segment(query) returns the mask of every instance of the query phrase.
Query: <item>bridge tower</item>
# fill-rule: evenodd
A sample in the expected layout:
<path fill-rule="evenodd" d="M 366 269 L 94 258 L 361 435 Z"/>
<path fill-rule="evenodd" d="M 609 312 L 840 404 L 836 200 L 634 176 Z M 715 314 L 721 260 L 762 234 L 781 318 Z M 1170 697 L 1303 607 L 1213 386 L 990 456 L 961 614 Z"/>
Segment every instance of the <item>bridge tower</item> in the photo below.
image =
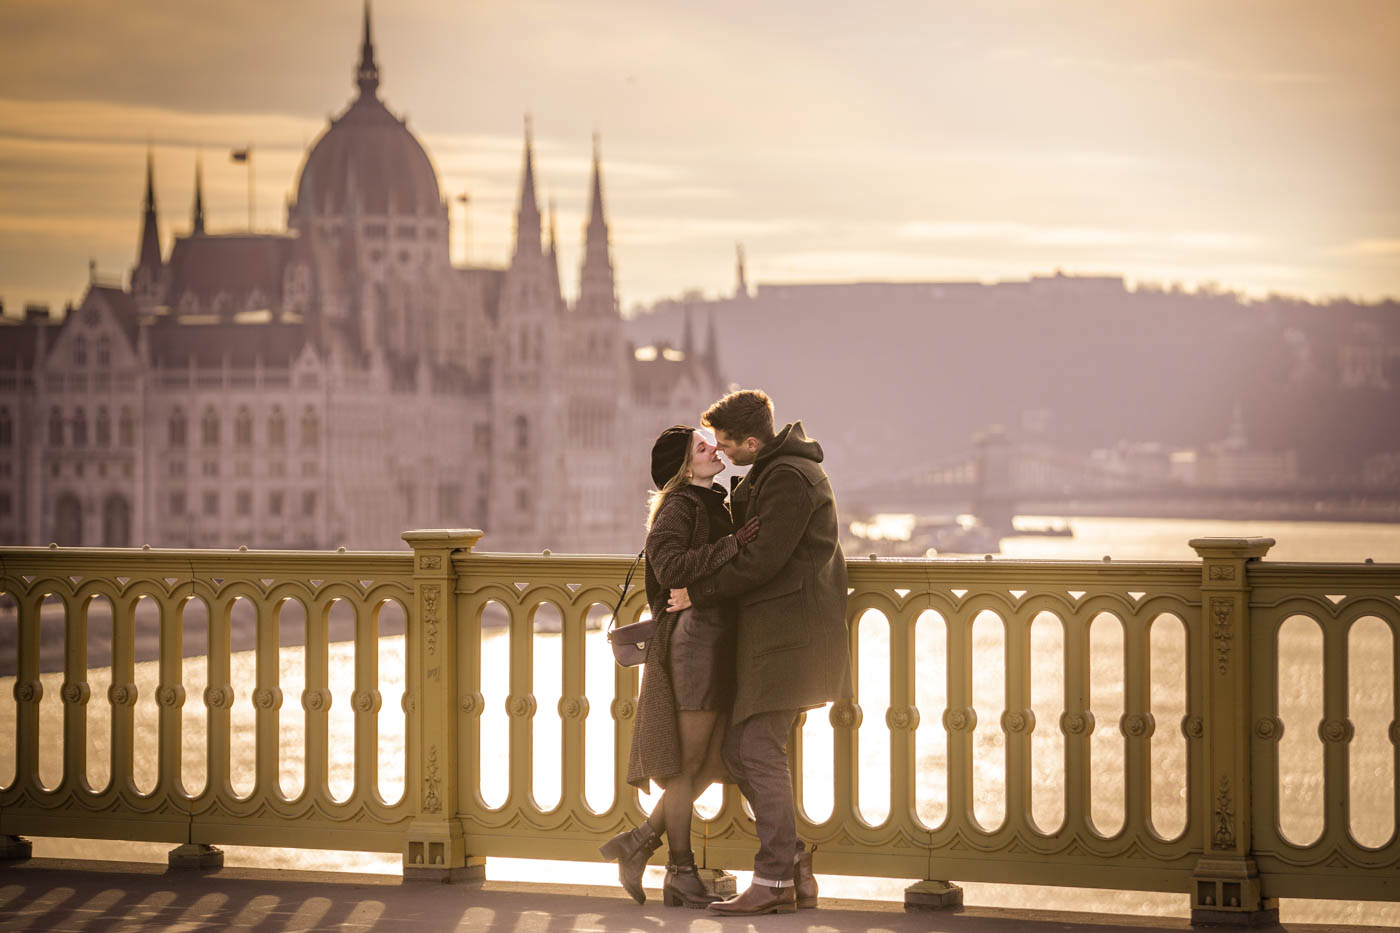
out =
<path fill-rule="evenodd" d="M 995 531 L 1010 530 L 1015 509 L 1012 462 L 1012 445 L 1003 427 L 996 424 L 974 437 L 974 474 L 972 512 L 986 526 Z"/>

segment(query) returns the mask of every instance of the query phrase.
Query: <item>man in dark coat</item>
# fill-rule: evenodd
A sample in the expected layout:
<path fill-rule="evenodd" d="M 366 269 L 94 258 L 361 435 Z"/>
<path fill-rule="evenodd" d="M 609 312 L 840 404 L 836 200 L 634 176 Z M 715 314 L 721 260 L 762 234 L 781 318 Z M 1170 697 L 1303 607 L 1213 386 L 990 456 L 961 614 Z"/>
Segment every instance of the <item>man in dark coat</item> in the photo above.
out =
<path fill-rule="evenodd" d="M 807 866 L 809 892 L 794 892 L 794 866 L 798 853 L 793 787 L 787 759 L 787 739 L 799 712 L 852 696 L 847 617 L 847 577 L 833 492 L 822 466 L 821 446 L 805 436 L 800 420 L 774 433 L 771 401 L 761 391 L 745 390 L 728 395 L 705 412 L 703 423 L 714 430 L 718 449 L 736 465 L 751 465 L 750 471 L 734 487 L 730 503 L 737 524 L 757 515 L 764 532 L 735 558 L 683 590 L 672 590 L 672 609 L 692 603 L 702 608 L 733 599 L 738 603 L 737 694 L 724 746 L 725 762 L 754 811 L 760 843 L 751 887 L 739 896 L 708 908 L 728 915 L 782 912 L 816 904 L 815 886 Z"/>

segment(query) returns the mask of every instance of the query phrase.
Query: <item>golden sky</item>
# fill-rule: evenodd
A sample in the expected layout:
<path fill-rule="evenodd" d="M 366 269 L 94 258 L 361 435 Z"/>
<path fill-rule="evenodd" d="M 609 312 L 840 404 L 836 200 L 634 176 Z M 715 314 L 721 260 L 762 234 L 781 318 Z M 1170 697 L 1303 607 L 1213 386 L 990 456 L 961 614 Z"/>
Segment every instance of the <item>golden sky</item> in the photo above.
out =
<path fill-rule="evenodd" d="M 1057 269 L 1316 297 L 1400 295 L 1400 4 L 1392 2 L 959 2 L 892 0 L 871 5 L 811 0 L 634 0 L 380 1 L 373 12 L 381 95 L 426 145 L 446 196 L 472 193 L 466 240 L 472 261 L 504 263 L 510 247 L 524 113 L 534 115 L 541 199 L 557 198 L 565 291 L 575 290 L 592 131 L 599 130 L 620 294 L 626 307 L 692 289 L 731 290 L 735 241 L 746 244 L 751 281 L 1020 278 Z M 351 98 L 362 11 L 359 1 L 4 0 L 0 15 L 0 298 L 13 315 L 26 302 L 79 300 L 93 259 L 104 276 L 125 275 L 137 255 L 146 145 L 154 147 L 162 241 L 188 229 L 195 154 L 203 155 L 210 232 L 246 227 L 246 173 L 227 158 L 230 148 L 255 145 L 258 227 L 281 230 L 305 149 Z M 454 256 L 462 256 L 463 212 L 454 206 Z"/>

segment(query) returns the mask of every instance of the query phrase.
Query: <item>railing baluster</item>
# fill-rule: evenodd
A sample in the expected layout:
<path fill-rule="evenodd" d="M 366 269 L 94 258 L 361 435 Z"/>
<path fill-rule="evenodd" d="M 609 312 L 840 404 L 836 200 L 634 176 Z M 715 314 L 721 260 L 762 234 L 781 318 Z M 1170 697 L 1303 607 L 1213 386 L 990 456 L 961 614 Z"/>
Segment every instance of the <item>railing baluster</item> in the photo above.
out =
<path fill-rule="evenodd" d="M 510 619 L 509 693 L 506 700 L 506 710 L 509 717 L 508 731 L 510 779 L 507 808 L 535 810 L 533 792 L 533 715 L 536 709 L 533 694 L 533 622 L 528 604 L 534 594 L 527 589 L 519 604 L 509 607 Z"/>
<path fill-rule="evenodd" d="M 305 791 L 309 798 L 330 805 L 329 766 L 328 712 L 332 697 L 329 687 L 328 654 L 328 620 L 331 604 L 319 594 L 308 600 L 306 609 L 305 666 L 305 690 L 302 698 L 305 720 Z"/>
<path fill-rule="evenodd" d="M 457 765 L 459 776 L 459 811 L 478 816 L 482 807 L 481 780 L 481 717 L 484 703 L 481 691 L 481 674 L 482 638 L 481 615 L 486 601 L 475 594 L 459 598 L 457 615 L 460 634 L 456 647 L 456 660 L 458 684 L 461 695 L 458 701 L 463 714 L 458 721 L 459 735 Z M 408 760 L 405 776 L 406 798 L 411 797 L 417 784 L 416 762 L 418 753 L 405 743 Z M 410 643 L 407 647 L 411 659 L 414 646 Z M 414 668 L 410 659 L 409 670 Z M 409 737 L 414 735 L 410 728 Z"/>
<path fill-rule="evenodd" d="M 1032 800 L 1030 696 L 1030 621 L 1023 612 L 1013 611 L 1006 614 L 1004 621 L 1006 664 L 1004 689 L 1005 697 L 1005 711 L 1001 726 L 1005 735 L 1006 749 L 1006 827 L 1013 832 L 1031 832 L 1033 824 L 1031 817 Z"/>
<path fill-rule="evenodd" d="M 915 642 L 915 622 L 919 612 L 911 598 L 903 608 L 889 619 L 889 657 L 890 685 L 889 708 L 886 714 L 886 724 L 890 731 L 890 780 L 889 791 L 891 826 L 905 830 L 915 839 L 920 832 L 917 815 L 915 737 L 919 713 L 915 706 L 914 685 L 917 674 Z"/>
<path fill-rule="evenodd" d="M 948 806 L 949 824 L 969 833 L 981 832 L 975 813 L 973 736 L 977 723 L 972 701 L 972 647 L 971 630 L 976 613 L 969 611 L 964 604 L 951 614 L 947 630 L 947 709 L 944 720 L 948 746 Z"/>
<path fill-rule="evenodd" d="M 355 801 L 375 800 L 378 796 L 377 780 L 378 766 L 378 742 L 377 715 L 380 704 L 378 685 L 377 619 L 371 609 L 360 600 L 348 601 L 355 614 L 354 637 L 354 684 L 351 700 L 354 716 L 354 785 L 350 800 Z"/>
<path fill-rule="evenodd" d="M 167 797 L 183 797 L 186 792 L 182 779 L 183 747 L 182 722 L 182 707 L 189 702 L 202 702 L 202 697 L 189 698 L 183 685 L 183 634 L 180 613 L 181 599 L 175 598 L 159 607 L 158 632 L 159 649 L 157 698 L 158 734 L 158 768 L 157 785 Z M 134 598 L 113 606 L 114 620 L 124 617 L 133 618 L 138 599 Z"/>
<path fill-rule="evenodd" d="M 1151 654 L 1147 634 L 1147 621 L 1135 615 L 1123 619 L 1123 653 L 1124 675 L 1123 720 L 1118 726 L 1124 744 L 1124 792 L 1125 798 L 1124 821 L 1125 833 L 1130 836 L 1145 832 L 1151 821 L 1151 793 L 1152 789 L 1150 743 L 1151 731 L 1150 672 Z"/>
<path fill-rule="evenodd" d="M 216 798 L 229 798 L 234 796 L 231 780 L 231 714 L 234 698 L 231 683 L 231 616 L 233 607 L 231 598 L 217 596 L 209 587 L 209 652 L 207 660 L 208 684 L 204 701 L 208 708 L 208 792 Z"/>
<path fill-rule="evenodd" d="M 63 762 L 63 785 L 77 794 L 86 783 L 86 753 L 87 747 L 86 706 L 75 696 L 70 696 L 70 685 L 75 692 L 87 679 L 87 647 L 88 635 L 87 612 L 92 600 L 75 598 L 67 602 L 64 653 L 64 674 L 60 697 L 63 714 L 62 758 Z"/>
<path fill-rule="evenodd" d="M 18 615 L 18 663 L 15 690 L 17 726 L 18 731 L 15 776 L 12 789 L 30 789 L 38 792 L 41 786 L 39 774 L 39 717 L 42 686 L 39 678 L 40 616 L 44 594 L 36 589 L 26 597 L 17 595 Z"/>
<path fill-rule="evenodd" d="M 112 785 L 123 796 L 135 793 L 134 772 L 134 712 L 136 703 L 134 676 L 134 623 L 138 600 L 134 600 L 122 611 L 113 613 L 112 677 L 107 702 L 111 702 L 112 752 Z M 164 602 L 151 597 L 163 623 L 170 611 Z"/>
<path fill-rule="evenodd" d="M 1348 647 L 1349 625 L 1335 620 L 1325 620 L 1323 624 L 1324 662 L 1323 666 L 1324 720 L 1318 727 L 1324 744 L 1324 826 L 1322 839 L 1344 845 L 1350 839 L 1350 772 L 1349 749 L 1353 727 L 1349 718 L 1349 668 Z"/>
<path fill-rule="evenodd" d="M 586 605 L 581 602 L 561 605 L 561 688 L 558 715 L 562 717 L 560 761 L 560 807 L 564 810 L 584 809 L 585 723 L 588 709 L 585 689 Z"/>
<path fill-rule="evenodd" d="M 614 675 L 614 698 L 610 705 L 614 723 L 614 797 L 613 812 L 634 821 L 644 818 L 638 802 L 636 790 L 627 780 L 631 740 L 635 719 L 636 702 L 639 680 L 639 668 L 617 666 Z M 618 625 L 628 624 L 636 619 L 635 612 L 619 616 Z"/>
<path fill-rule="evenodd" d="M 280 686 L 280 635 L 275 603 L 263 598 L 250 600 L 256 614 L 255 651 L 255 691 L 253 699 L 255 715 L 255 764 L 254 797 L 280 796 L 280 764 L 279 739 L 280 709 L 284 700 Z"/>
<path fill-rule="evenodd" d="M 1394 618 L 1386 620 L 1390 632 L 1392 653 L 1391 662 L 1393 717 L 1387 730 L 1392 746 L 1392 769 L 1391 776 L 1394 799 L 1393 811 L 1395 824 L 1395 839 L 1400 839 L 1400 626 Z"/>
<path fill-rule="evenodd" d="M 834 825 L 845 823 L 856 823 L 858 811 L 859 769 L 859 729 L 862 718 L 859 681 L 860 659 L 859 631 L 857 623 L 858 615 L 848 619 L 848 636 L 852 679 L 855 697 L 848 703 L 839 701 L 832 706 L 829 717 L 833 730 L 833 806 L 830 822 Z"/>
<path fill-rule="evenodd" d="M 1256 836 L 1275 844 L 1279 841 L 1278 827 L 1281 816 L 1278 716 L 1279 638 L 1280 625 L 1276 617 L 1265 620 L 1256 615 L 1251 637 L 1253 641 L 1250 691 L 1253 720 L 1250 725 L 1253 745 L 1253 758 L 1251 799 L 1253 808 L 1252 825 Z M 1266 730 L 1259 734 L 1256 724 Z"/>
<path fill-rule="evenodd" d="M 1065 778 L 1065 817 L 1062 831 L 1070 836 L 1090 835 L 1094 832 L 1091 819 L 1091 734 L 1094 724 L 1090 707 L 1089 673 L 1090 661 L 1089 624 L 1081 613 L 1076 612 L 1064 618 L 1064 712 L 1059 727 L 1064 732 Z"/>

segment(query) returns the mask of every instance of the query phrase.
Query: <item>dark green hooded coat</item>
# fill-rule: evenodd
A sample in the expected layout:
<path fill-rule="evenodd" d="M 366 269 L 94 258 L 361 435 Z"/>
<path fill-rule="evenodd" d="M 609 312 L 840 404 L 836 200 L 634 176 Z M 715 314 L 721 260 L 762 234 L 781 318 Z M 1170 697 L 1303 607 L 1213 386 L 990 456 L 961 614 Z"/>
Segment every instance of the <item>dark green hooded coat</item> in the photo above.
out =
<path fill-rule="evenodd" d="M 785 427 L 760 453 L 747 475 L 737 482 L 730 499 L 736 526 L 757 514 L 760 520 L 759 535 L 730 561 L 688 586 L 693 605 L 704 609 L 728 600 L 736 600 L 738 625 L 737 690 L 732 722 L 740 722 L 758 713 L 790 709 L 808 709 L 852 695 L 847 608 L 847 576 L 833 491 L 821 464 L 823 457 L 820 445 L 806 437 L 800 421 Z"/>

